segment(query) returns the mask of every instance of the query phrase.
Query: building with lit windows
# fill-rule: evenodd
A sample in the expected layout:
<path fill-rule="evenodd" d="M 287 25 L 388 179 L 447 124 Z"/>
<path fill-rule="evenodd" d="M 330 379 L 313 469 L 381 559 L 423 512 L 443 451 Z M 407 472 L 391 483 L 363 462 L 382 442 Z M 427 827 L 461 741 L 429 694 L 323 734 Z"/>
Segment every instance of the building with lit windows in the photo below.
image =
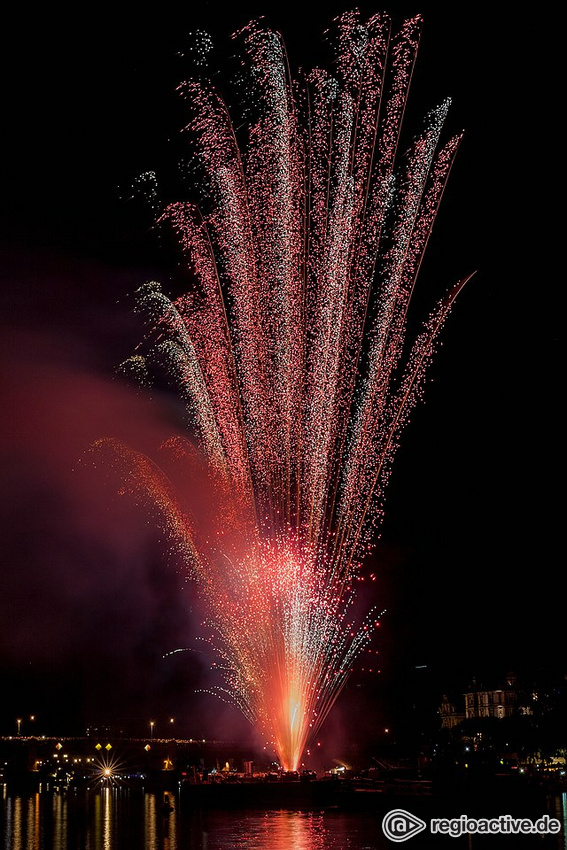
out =
<path fill-rule="evenodd" d="M 517 694 L 514 688 L 507 688 L 505 689 L 486 690 L 472 691 L 465 694 L 465 719 L 473 719 L 494 717 L 499 719 L 510 716 L 514 713 L 517 703 Z"/>

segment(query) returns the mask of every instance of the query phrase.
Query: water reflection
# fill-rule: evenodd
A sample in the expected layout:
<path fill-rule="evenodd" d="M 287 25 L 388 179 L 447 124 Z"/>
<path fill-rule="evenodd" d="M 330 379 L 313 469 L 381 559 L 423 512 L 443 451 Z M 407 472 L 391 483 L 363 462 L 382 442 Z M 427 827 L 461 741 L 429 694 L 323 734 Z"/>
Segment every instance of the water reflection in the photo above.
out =
<path fill-rule="evenodd" d="M 148 850 L 384 850 L 392 846 L 382 835 L 381 818 L 378 814 L 332 811 L 180 811 L 179 801 L 172 795 L 166 799 L 163 793 L 151 793 L 140 790 L 106 787 L 88 791 L 47 792 L 25 795 L 9 794 L 4 787 L 0 796 L 0 850 Z M 560 836 L 534 837 L 525 841 L 521 836 L 498 837 L 498 846 L 518 848 L 537 845 L 540 850 L 567 850 L 567 793 L 553 799 L 548 813 L 562 822 L 564 830 Z M 494 845 L 479 835 L 450 840 L 451 847 L 475 850 Z M 411 841 L 411 848 L 429 848 L 440 843 L 430 835 L 423 833 Z"/>
<path fill-rule="evenodd" d="M 158 847 L 156 829 L 156 803 L 155 794 L 146 794 L 144 801 L 144 814 L 145 836 L 145 850 L 157 850 Z"/>
<path fill-rule="evenodd" d="M 252 812 L 179 812 L 178 802 L 172 798 L 166 806 L 163 794 L 145 793 L 124 789 L 100 788 L 94 791 L 55 793 L 38 793 L 28 796 L 4 794 L 0 804 L 0 850 L 124 850 L 196 850 L 314 850 L 379 850 L 386 845 L 380 833 L 378 821 L 372 815 L 351 815 L 288 811 Z"/>
<path fill-rule="evenodd" d="M 330 814 L 290 811 L 273 811 L 261 813 L 255 812 L 232 815 L 225 813 L 210 814 L 205 820 L 204 829 L 205 840 L 202 846 L 210 850 L 268 850 L 291 850 L 345 850 L 349 848 L 376 848 L 385 847 L 386 843 L 379 834 L 379 823 L 370 815 L 349 816 L 342 814 Z"/>
<path fill-rule="evenodd" d="M 552 816 L 558 819 L 562 824 L 562 843 L 557 845 L 563 850 L 567 850 L 567 792 L 564 792 L 555 798 L 555 806 L 554 811 L 551 812 Z"/>
<path fill-rule="evenodd" d="M 68 824 L 67 815 L 68 805 L 66 796 L 56 794 L 53 798 L 53 826 L 54 840 L 53 842 L 54 850 L 64 850 L 67 846 L 67 828 Z"/>
<path fill-rule="evenodd" d="M 111 792 L 111 788 L 105 787 L 101 792 L 103 804 L 103 837 L 102 844 L 103 850 L 111 850 L 112 844 L 112 802 L 110 798 Z"/>
<path fill-rule="evenodd" d="M 29 850 L 40 850 L 40 816 L 39 795 L 37 792 L 33 797 L 28 800 L 27 836 L 28 845 Z"/>

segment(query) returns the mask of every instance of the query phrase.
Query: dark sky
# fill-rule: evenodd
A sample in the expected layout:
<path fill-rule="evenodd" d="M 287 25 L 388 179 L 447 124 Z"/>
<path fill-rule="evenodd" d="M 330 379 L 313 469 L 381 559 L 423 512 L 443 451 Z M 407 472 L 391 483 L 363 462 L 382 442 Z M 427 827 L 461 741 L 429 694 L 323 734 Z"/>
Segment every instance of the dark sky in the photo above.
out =
<path fill-rule="evenodd" d="M 1 444 L 4 484 L 1 506 L 0 673 L 4 680 L 0 733 L 9 730 L 19 712 L 83 721 L 105 716 L 111 693 L 123 717 L 174 711 L 205 675 L 202 660 L 189 652 L 175 669 L 161 656 L 193 638 L 187 591 L 180 594 L 178 576 L 161 562 L 155 537 L 140 515 L 109 502 L 105 489 L 87 476 L 78 459 L 92 440 L 112 434 L 146 448 L 156 444 L 178 425 L 178 411 L 166 398 L 154 407 L 113 379 L 114 366 L 129 354 L 141 335 L 129 294 L 150 277 L 179 288 L 183 279 L 160 248 L 138 206 L 125 202 L 131 182 L 145 170 L 170 168 L 183 116 L 174 88 L 185 75 L 186 34 L 199 25 L 210 29 L 219 44 L 254 15 L 263 14 L 284 34 L 293 67 L 315 65 L 325 55 L 320 34 L 346 5 L 333 3 L 305 16 L 305 4 L 238 3 L 228 13 L 207 2 L 170 13 L 153 7 L 119 18 L 99 8 L 71 19 L 48 7 L 11 23 L 5 35 L 3 163 L 1 306 L 2 385 Z M 453 99 L 448 128 L 465 133 L 420 281 L 420 295 L 427 306 L 457 279 L 477 268 L 446 326 L 422 406 L 413 414 L 394 468 L 377 562 L 379 600 L 388 608 L 382 638 L 385 672 L 429 664 L 449 679 L 455 669 L 480 674 L 496 663 L 505 667 L 562 662 L 564 610 L 559 541 L 559 266 L 550 204 L 556 179 L 549 36 L 554 23 L 544 15 L 514 18 L 486 3 L 442 12 L 438 3 L 392 3 L 388 9 L 396 22 L 422 11 L 425 25 L 407 117 L 417 133 L 423 113 L 449 94 Z"/>

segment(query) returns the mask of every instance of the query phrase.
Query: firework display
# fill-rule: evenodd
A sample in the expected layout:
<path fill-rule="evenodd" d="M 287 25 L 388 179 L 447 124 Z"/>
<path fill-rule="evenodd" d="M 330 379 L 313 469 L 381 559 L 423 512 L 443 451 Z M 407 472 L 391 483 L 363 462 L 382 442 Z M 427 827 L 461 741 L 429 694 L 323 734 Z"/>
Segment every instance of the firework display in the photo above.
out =
<path fill-rule="evenodd" d="M 186 129 L 201 178 L 201 201 L 170 203 L 160 217 L 173 228 L 186 259 L 190 282 L 187 293 L 171 300 L 157 283 L 146 283 L 138 292 L 138 308 L 148 324 L 144 343 L 124 367 L 144 383 L 160 373 L 174 384 L 187 409 L 187 436 L 168 440 L 157 463 L 114 441 L 100 441 L 96 450 L 110 454 L 124 474 L 123 490 L 151 502 L 172 548 L 181 555 L 204 600 L 224 682 L 218 692 L 236 704 L 274 747 L 283 768 L 295 770 L 308 743 L 321 727 L 361 650 L 366 647 L 380 615 L 370 610 L 362 621 L 353 614 L 356 585 L 369 544 L 376 539 L 384 489 L 400 434 L 418 397 L 437 334 L 465 280 L 459 281 L 436 307 L 413 340 L 406 340 L 408 306 L 460 137 L 440 142 L 448 101 L 433 110 L 402 159 L 397 149 L 421 29 L 421 18 L 408 19 L 395 34 L 385 14 L 363 21 L 358 13 L 346 13 L 334 23 L 336 53 L 332 74 L 319 69 L 292 80 L 281 36 L 255 21 L 235 35 L 248 92 L 247 125 L 236 128 L 221 97 L 207 81 L 197 78 L 181 86 L 190 116 Z"/>

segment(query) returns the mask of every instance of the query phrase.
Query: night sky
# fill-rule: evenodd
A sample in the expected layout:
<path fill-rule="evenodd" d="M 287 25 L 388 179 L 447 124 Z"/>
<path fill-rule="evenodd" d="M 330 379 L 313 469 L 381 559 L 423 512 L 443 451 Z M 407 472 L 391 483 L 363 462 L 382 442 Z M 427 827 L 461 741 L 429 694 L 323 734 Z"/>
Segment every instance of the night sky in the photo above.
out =
<path fill-rule="evenodd" d="M 146 209 L 128 199 L 134 178 L 148 169 L 167 176 L 179 152 L 183 110 L 174 88 L 186 75 L 187 32 L 205 26 L 229 55 L 229 33 L 260 13 L 284 34 L 293 69 L 326 61 L 321 34 L 345 4 L 331 3 L 305 18 L 305 4 L 235 3 L 228 15 L 207 2 L 168 14 L 154 7 L 118 18 L 98 7 L 71 20 L 49 7 L 12 22 L 6 32 L 0 293 L 2 399 L 0 427 L 2 462 L 0 609 L 0 735 L 15 731 L 15 718 L 35 713 L 46 728 L 83 729 L 85 723 L 111 719 L 142 724 L 150 717 L 185 716 L 185 728 L 227 735 L 234 716 L 223 707 L 212 731 L 193 690 L 208 683 L 206 656 L 194 651 L 163 657 L 176 648 L 194 646 L 196 614 L 191 592 L 162 557 L 158 539 L 140 512 L 109 495 L 107 484 L 86 468 L 84 451 L 99 436 L 116 436 L 146 451 L 182 427 L 178 405 L 165 393 L 150 400 L 124 387 L 114 370 L 141 338 L 141 324 L 133 313 L 132 292 L 147 280 L 158 279 L 166 291 L 180 292 L 186 280 L 167 245 L 160 244 Z M 549 32 L 554 23 L 545 16 L 515 19 L 485 3 L 443 13 L 437 3 L 393 3 L 387 8 L 396 22 L 421 11 L 425 22 L 405 128 L 418 133 L 422 116 L 448 94 L 453 98 L 447 129 L 465 133 L 419 281 L 418 304 L 425 312 L 454 281 L 477 269 L 446 324 L 422 403 L 411 416 L 391 477 L 382 534 L 373 563 L 378 603 L 387 610 L 379 640 L 386 682 L 422 664 L 436 670 L 439 682 L 501 669 L 564 663 L 564 615 L 559 538 L 559 404 L 559 267 L 552 208 L 558 151 L 552 140 L 556 121 L 550 102 Z M 358 674 L 368 693 L 385 705 L 391 694 Z"/>

